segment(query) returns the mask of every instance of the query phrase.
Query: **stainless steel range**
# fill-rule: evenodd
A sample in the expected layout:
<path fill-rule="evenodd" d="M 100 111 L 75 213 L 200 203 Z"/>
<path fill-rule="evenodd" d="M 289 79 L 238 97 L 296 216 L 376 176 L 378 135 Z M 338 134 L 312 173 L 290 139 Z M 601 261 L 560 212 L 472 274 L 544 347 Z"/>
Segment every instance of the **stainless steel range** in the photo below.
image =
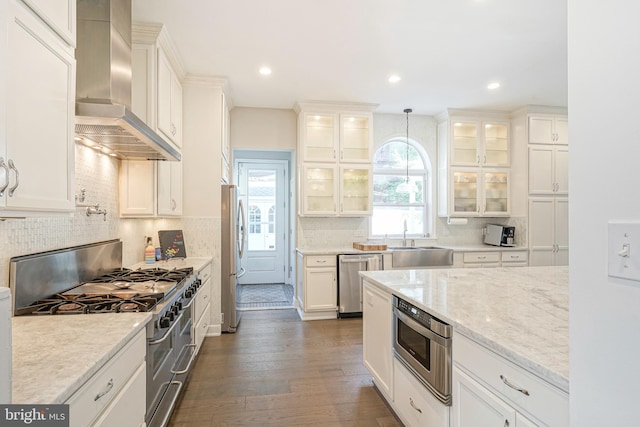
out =
<path fill-rule="evenodd" d="M 141 270 L 121 269 L 122 251 L 122 241 L 109 241 L 43 253 L 12 258 L 10 269 L 10 283 L 14 296 L 14 315 L 61 315 L 107 313 L 148 312 L 152 313 L 152 321 L 147 324 L 147 403 L 146 418 L 147 426 L 153 427 L 166 425 L 188 375 L 195 356 L 195 347 L 191 334 L 192 318 L 191 305 L 201 283 L 191 268 L 169 269 L 153 268 Z"/>

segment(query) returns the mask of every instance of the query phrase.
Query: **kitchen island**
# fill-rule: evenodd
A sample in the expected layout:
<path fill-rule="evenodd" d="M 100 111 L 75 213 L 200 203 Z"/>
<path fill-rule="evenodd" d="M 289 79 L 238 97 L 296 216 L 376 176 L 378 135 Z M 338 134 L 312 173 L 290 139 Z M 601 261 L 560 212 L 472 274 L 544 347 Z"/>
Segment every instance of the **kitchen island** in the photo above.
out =
<path fill-rule="evenodd" d="M 562 422 L 544 420 L 546 415 L 540 411 L 538 398 L 547 392 L 531 392 L 532 407 L 516 391 L 513 397 L 499 378 L 513 368 L 522 381 L 529 380 L 549 387 L 552 403 L 558 396 L 561 408 L 566 403 L 566 416 L 568 421 L 569 360 L 568 267 L 514 267 L 508 268 L 409 270 L 360 272 L 365 282 L 365 289 L 372 288 L 404 299 L 432 315 L 453 326 L 453 355 L 454 377 L 452 388 L 453 400 L 453 426 L 466 425 L 460 421 L 460 394 L 465 393 L 465 388 L 456 388 L 456 369 L 460 368 L 464 377 L 468 373 L 483 387 L 513 406 L 518 410 L 530 417 L 551 425 L 562 425 Z M 474 365 L 478 359 L 496 364 L 502 371 L 484 375 L 489 370 L 487 366 Z M 386 396 L 388 400 L 393 400 L 393 391 L 391 387 Z M 393 385 L 392 379 L 384 379 L 380 383 Z M 379 372 L 390 372 L 391 367 L 381 367 Z"/>

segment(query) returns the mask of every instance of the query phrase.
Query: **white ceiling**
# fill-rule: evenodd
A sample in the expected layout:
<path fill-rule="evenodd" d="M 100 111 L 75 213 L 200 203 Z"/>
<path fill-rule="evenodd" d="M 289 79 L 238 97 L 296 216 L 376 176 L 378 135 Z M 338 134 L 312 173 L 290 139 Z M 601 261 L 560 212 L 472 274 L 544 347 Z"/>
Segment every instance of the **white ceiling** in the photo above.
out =
<path fill-rule="evenodd" d="M 510 110 L 529 104 L 567 106 L 567 0 L 179 0 L 133 0 L 133 17 L 135 21 L 161 22 L 166 25 L 179 51 L 186 70 L 189 74 L 223 76 L 229 80 L 233 105 L 247 107 L 292 108 L 296 101 L 309 100 L 376 103 L 380 105 L 376 111 L 401 113 L 408 106 L 418 114 L 436 114 L 447 108 Z M 264 65 L 270 66 L 274 72 L 268 77 L 260 75 L 257 70 Z M 485 87 L 492 81 L 501 82 L 500 88 L 491 92 Z M 391 85 L 387 80 L 391 74 L 398 74 L 403 80 Z"/>

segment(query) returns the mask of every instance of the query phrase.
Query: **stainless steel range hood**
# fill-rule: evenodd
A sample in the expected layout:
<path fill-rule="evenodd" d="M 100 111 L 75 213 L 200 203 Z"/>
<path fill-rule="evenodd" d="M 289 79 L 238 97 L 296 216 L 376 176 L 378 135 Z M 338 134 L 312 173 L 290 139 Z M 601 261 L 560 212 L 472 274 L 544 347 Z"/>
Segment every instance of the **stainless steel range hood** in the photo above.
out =
<path fill-rule="evenodd" d="M 77 64 L 75 132 L 78 137 L 89 140 L 109 150 L 121 159 L 148 160 L 180 160 L 181 156 L 177 149 L 131 112 L 131 0 L 77 0 L 77 41 L 76 56 Z"/>

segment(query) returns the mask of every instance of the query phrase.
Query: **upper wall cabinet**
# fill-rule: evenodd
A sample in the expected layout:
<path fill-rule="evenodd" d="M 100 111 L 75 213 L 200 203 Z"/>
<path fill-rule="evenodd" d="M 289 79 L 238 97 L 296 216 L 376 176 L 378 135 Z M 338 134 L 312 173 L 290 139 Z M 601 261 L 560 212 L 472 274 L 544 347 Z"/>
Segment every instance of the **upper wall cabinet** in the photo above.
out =
<path fill-rule="evenodd" d="M 500 114 L 457 110 L 449 110 L 438 117 L 438 212 L 440 216 L 450 216 L 462 217 L 485 216 L 489 217 L 508 216 L 510 212 L 510 188 L 509 183 L 510 167 L 510 124 L 508 118 Z"/>
<path fill-rule="evenodd" d="M 299 114 L 298 125 L 298 152 L 303 154 L 297 167 L 300 178 L 299 195 L 299 215 L 304 216 L 369 216 L 372 211 L 372 151 L 373 143 L 372 126 L 374 105 L 364 104 L 337 105 L 320 103 L 298 104 L 296 110 Z"/>
<path fill-rule="evenodd" d="M 160 24 L 134 23 L 132 30 L 132 111 L 142 119 L 151 127 L 156 129 L 179 149 L 182 144 L 182 88 L 181 81 L 184 75 L 183 67 L 166 28 Z"/>
<path fill-rule="evenodd" d="M 528 119 L 528 125 L 529 143 L 534 144 L 543 144 L 568 145 L 568 121 L 567 116 L 561 115 L 555 115 L 538 114 L 530 115 Z"/>
<path fill-rule="evenodd" d="M 76 6 L 77 0 L 23 0 L 23 2 L 31 8 L 39 17 L 45 21 L 50 28 L 54 31 L 68 44 L 74 48 L 76 45 Z"/>
<path fill-rule="evenodd" d="M 300 115 L 299 124 L 300 131 L 299 136 L 304 162 L 326 162 L 371 163 L 372 157 L 373 136 L 371 131 L 372 125 L 372 112 L 342 112 L 302 111 Z"/>
<path fill-rule="evenodd" d="M 4 64 L 0 69 L 0 87 L 7 88 L 0 92 L 0 111 L 4 115 L 0 120 L 5 126 L 0 135 L 0 217 L 39 215 L 50 212 L 74 212 L 74 164 L 75 64 L 74 49 L 22 1 L 10 0 L 6 3 L 8 16 L 3 16 L 0 25 L 0 32 L 6 36 L 0 44 L 0 62 Z M 70 25 L 75 29 L 75 14 Z"/>

